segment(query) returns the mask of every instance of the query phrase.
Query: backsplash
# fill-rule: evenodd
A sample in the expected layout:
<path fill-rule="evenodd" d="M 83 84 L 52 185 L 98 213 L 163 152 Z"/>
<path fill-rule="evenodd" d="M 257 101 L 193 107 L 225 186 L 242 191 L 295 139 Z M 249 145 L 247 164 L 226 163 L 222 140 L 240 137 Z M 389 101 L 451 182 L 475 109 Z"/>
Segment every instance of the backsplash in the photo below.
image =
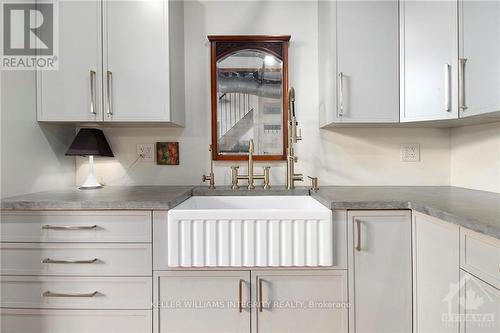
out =
<path fill-rule="evenodd" d="M 451 129 L 451 185 L 500 193 L 500 123 L 492 123 L 492 124 L 463 127 Z"/>

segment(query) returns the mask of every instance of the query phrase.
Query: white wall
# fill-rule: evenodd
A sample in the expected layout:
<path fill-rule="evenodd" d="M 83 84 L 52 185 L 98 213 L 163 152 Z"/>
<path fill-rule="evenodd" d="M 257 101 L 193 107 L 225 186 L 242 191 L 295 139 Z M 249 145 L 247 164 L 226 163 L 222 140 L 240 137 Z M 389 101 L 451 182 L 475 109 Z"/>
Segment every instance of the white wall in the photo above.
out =
<path fill-rule="evenodd" d="M 319 175 L 321 184 L 369 185 L 450 185 L 449 129 L 415 129 L 403 128 L 318 130 L 318 118 L 317 5 L 315 1 L 302 2 L 242 1 L 187 1 L 185 5 L 186 100 L 186 125 L 185 129 L 123 128 L 104 129 L 117 158 L 97 160 L 96 172 L 105 184 L 199 184 L 201 175 L 208 170 L 209 155 L 207 150 L 210 136 L 210 97 L 209 44 L 206 36 L 210 34 L 291 34 L 290 57 L 290 82 L 296 89 L 298 120 L 302 126 L 304 140 L 297 145 L 299 160 L 297 170 L 307 175 Z M 180 142 L 180 166 L 158 166 L 153 163 L 138 163 L 134 165 L 136 144 L 170 140 Z M 421 143 L 422 162 L 408 163 L 400 162 L 399 148 L 401 143 Z M 230 183 L 229 163 L 220 163 L 215 170 L 217 183 Z M 284 163 L 273 164 L 271 171 L 273 184 L 283 184 L 285 176 Z M 78 159 L 77 183 L 82 183 L 86 173 L 86 160 Z"/>
<path fill-rule="evenodd" d="M 471 126 L 456 128 L 451 130 L 451 185 L 500 193 L 500 122 L 491 124 Z"/>
<path fill-rule="evenodd" d="M 52 125 L 39 125 L 36 121 L 34 73 L 30 71 L 1 71 L 1 116 L 0 121 L 1 125 L 0 156 L 1 161 L 0 194 L 1 198 L 22 194 L 71 186 L 75 184 L 75 159 L 71 157 L 65 157 L 64 152 L 74 136 L 74 129 L 70 127 L 63 127 Z"/>

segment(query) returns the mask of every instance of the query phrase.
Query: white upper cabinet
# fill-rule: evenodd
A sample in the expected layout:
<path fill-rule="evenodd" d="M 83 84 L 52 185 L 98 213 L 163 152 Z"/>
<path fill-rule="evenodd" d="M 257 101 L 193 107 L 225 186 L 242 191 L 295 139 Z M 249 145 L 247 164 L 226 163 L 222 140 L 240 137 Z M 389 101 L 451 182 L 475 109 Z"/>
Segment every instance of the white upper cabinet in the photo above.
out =
<path fill-rule="evenodd" d="M 339 122 L 399 122 L 398 75 L 398 2 L 394 0 L 387 1 L 339 1 L 337 5 L 337 86 L 338 94 L 337 117 Z"/>
<path fill-rule="evenodd" d="M 182 77 L 171 78 L 169 64 L 171 40 L 169 33 L 169 17 L 183 14 L 175 11 L 170 12 L 169 2 L 162 0 L 149 0 L 147 1 L 105 1 L 104 12 L 103 40 L 104 78 L 104 97 L 105 121 L 173 121 L 179 123 L 183 122 L 170 106 L 170 84 L 185 86 Z M 182 41 L 182 37 L 172 36 L 173 42 Z M 170 6 L 174 7 L 176 1 L 172 1 Z M 177 32 L 172 28 L 172 33 Z"/>
<path fill-rule="evenodd" d="M 319 8 L 320 37 L 319 42 L 320 90 L 321 126 L 326 126 L 335 123 L 395 123 L 399 122 L 398 73 L 398 2 L 394 0 L 388 1 L 344 1 L 320 3 Z"/>
<path fill-rule="evenodd" d="M 60 2 L 59 26 L 61 50 L 59 71 L 39 73 L 38 96 L 38 121 L 79 122 L 162 122 L 184 126 L 184 85 L 183 2 L 166 0 L 124 1 L 102 0 L 104 1 Z"/>
<path fill-rule="evenodd" d="M 458 77 L 458 42 L 457 1 L 401 1 L 400 13 L 401 23 L 401 122 L 430 120 L 453 119 L 458 118 Z"/>
<path fill-rule="evenodd" d="M 460 117 L 464 117 L 493 112 L 500 111 L 500 1 L 460 1 L 459 5 L 460 41 L 460 55 L 463 73 L 460 84 L 461 95 Z"/>
<path fill-rule="evenodd" d="M 457 1 L 412 1 L 408 0 L 400 2 L 401 36 L 401 78 L 400 82 L 401 106 L 401 122 L 450 119 L 458 119 L 458 42 Z"/>
<path fill-rule="evenodd" d="M 42 121 L 69 121 L 74 122 L 97 121 L 102 120 L 101 93 L 101 50 L 100 46 L 101 34 L 101 5 L 99 1 L 59 1 L 59 70 L 37 71 L 37 120 Z"/>

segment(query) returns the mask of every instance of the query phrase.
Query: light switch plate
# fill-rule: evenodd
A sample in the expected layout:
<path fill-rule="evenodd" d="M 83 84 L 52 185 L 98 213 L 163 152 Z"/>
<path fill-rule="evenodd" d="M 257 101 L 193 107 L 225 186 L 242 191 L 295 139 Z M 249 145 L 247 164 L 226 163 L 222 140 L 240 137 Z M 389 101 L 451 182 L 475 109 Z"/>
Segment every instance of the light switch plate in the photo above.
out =
<path fill-rule="evenodd" d="M 405 144 L 401 144 L 401 151 L 400 149 L 401 157 L 401 161 L 406 162 L 419 162 L 420 160 L 420 145 L 417 143 L 403 143 Z"/>
<path fill-rule="evenodd" d="M 146 143 L 144 144 L 137 144 L 136 146 L 137 156 L 141 161 L 146 162 L 154 162 L 155 160 L 155 151 L 154 144 L 152 143 Z"/>

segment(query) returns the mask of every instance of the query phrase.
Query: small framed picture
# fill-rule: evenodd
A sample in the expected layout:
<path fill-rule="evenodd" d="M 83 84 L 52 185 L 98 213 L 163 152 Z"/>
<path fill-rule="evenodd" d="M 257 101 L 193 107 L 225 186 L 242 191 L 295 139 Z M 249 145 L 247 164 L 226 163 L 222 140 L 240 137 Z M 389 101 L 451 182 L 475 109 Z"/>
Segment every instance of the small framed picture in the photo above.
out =
<path fill-rule="evenodd" d="M 179 142 L 156 142 L 157 160 L 157 165 L 179 165 Z"/>

